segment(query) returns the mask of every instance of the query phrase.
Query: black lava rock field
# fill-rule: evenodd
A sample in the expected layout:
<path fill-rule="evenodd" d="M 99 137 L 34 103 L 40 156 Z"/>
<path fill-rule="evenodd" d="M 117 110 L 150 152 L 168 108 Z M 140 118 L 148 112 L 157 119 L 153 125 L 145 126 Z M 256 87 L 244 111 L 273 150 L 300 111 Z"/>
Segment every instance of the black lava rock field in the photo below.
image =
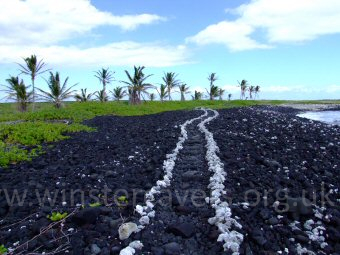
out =
<path fill-rule="evenodd" d="M 25 162 L 0 170 L 0 244 L 8 249 L 8 254 L 100 254 L 104 255 L 117 254 L 185 254 L 335 254 L 340 254 L 340 127 L 296 117 L 297 111 L 286 107 L 261 106 L 220 110 L 217 118 L 212 118 L 214 112 L 209 110 L 204 117 L 202 110 L 169 112 L 160 114 L 136 117 L 101 116 L 84 123 L 96 128 L 96 132 L 71 134 L 71 138 L 51 145 L 45 145 L 47 152 L 29 162 Z M 209 223 L 217 212 L 206 198 L 212 196 L 210 187 L 215 178 L 209 169 L 215 167 L 207 142 L 207 137 L 197 125 L 212 117 L 204 126 L 212 133 L 214 141 L 219 148 L 216 153 L 223 165 L 225 176 L 222 180 L 225 193 L 220 199 L 228 203 L 233 218 L 239 225 L 230 226 L 230 231 L 237 231 L 242 237 L 239 248 L 232 245 L 224 250 L 220 236 L 222 227 Z M 148 218 L 144 229 L 130 232 L 123 238 L 122 226 L 128 224 L 140 225 L 141 219 L 136 206 L 147 203 L 146 194 L 156 186 L 163 186 L 164 169 L 170 169 L 171 183 L 157 194 L 153 217 Z M 175 164 L 168 163 L 170 158 L 175 158 Z M 180 127 L 189 120 L 185 128 Z M 235 240 L 231 240 L 226 244 L 233 244 Z"/>
<path fill-rule="evenodd" d="M 226 198 L 231 205 L 233 214 L 239 216 L 239 222 L 243 227 L 241 231 L 245 236 L 242 254 L 340 254 L 340 197 L 339 193 L 340 179 L 340 126 L 332 126 L 317 122 L 295 117 L 297 111 L 288 108 L 272 107 L 254 107 L 226 110 L 222 110 L 218 119 L 208 125 L 220 149 L 220 155 L 228 175 L 224 184 L 227 188 Z"/>

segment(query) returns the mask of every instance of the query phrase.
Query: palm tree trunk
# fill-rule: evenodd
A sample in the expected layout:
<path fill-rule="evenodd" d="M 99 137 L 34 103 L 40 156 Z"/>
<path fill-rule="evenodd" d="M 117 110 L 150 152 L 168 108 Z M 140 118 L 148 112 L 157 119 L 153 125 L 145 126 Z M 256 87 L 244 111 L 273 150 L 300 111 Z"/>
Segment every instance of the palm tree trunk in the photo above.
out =
<path fill-rule="evenodd" d="M 140 103 L 140 101 L 139 92 L 135 90 L 133 90 L 133 95 L 132 93 L 133 101 L 134 106 L 135 105 Z"/>
<path fill-rule="evenodd" d="M 136 101 L 135 93 L 136 92 L 132 91 L 131 96 L 131 104 L 134 105 L 136 104 L 135 99 Z"/>
<path fill-rule="evenodd" d="M 133 97 L 132 101 L 134 105 L 137 104 L 137 95 L 136 91 L 133 91 L 133 96 L 131 97 Z"/>
<path fill-rule="evenodd" d="M 182 91 L 181 94 L 181 101 L 185 101 L 184 93 Z"/>
<path fill-rule="evenodd" d="M 141 91 L 138 91 L 137 96 L 137 101 L 139 105 L 141 102 Z"/>
<path fill-rule="evenodd" d="M 32 78 L 32 89 L 33 93 L 32 98 L 33 103 L 32 104 L 32 112 L 34 112 L 35 108 L 35 80 L 36 79 Z"/>
<path fill-rule="evenodd" d="M 129 104 L 132 104 L 132 92 L 128 87 L 129 99 Z"/>

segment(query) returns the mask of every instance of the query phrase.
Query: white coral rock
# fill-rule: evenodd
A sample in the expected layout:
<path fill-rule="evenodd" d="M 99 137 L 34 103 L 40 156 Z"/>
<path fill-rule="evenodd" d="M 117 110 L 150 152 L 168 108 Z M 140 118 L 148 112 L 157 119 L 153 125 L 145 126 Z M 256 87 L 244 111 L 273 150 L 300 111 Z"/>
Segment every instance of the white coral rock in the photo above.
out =
<path fill-rule="evenodd" d="M 138 228 L 136 224 L 131 222 L 127 223 L 125 223 L 120 226 L 118 230 L 120 240 L 124 240 L 130 237 L 130 235 L 138 230 Z"/>

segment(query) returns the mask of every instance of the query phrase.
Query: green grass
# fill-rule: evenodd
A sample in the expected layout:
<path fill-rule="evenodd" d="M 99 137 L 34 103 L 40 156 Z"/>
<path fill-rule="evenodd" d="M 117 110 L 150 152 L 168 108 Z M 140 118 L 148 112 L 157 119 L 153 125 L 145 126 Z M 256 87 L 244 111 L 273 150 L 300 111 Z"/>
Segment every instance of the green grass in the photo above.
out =
<path fill-rule="evenodd" d="M 23 113 L 18 112 L 15 104 L 0 104 L 0 122 L 13 121 L 17 120 L 34 121 L 58 120 L 65 119 L 71 120 L 78 123 L 86 119 L 90 119 L 96 116 L 103 115 L 108 115 L 112 114 L 122 116 L 133 116 L 149 114 L 154 114 L 167 111 L 182 110 L 190 110 L 196 107 L 209 107 L 217 109 L 224 108 L 247 106 L 266 104 L 279 104 L 285 101 L 252 101 L 248 100 L 222 101 L 211 101 L 203 100 L 201 101 L 187 101 L 183 102 L 177 101 L 166 102 L 162 103 L 158 102 L 146 102 L 140 105 L 134 106 L 130 105 L 126 102 L 109 102 L 105 103 L 95 102 L 90 102 L 82 103 L 72 102 L 66 103 L 64 108 L 60 109 L 55 109 L 51 104 L 43 103 L 37 104 L 35 112 L 30 111 Z"/>
<path fill-rule="evenodd" d="M 43 152 L 40 145 L 57 141 L 68 138 L 63 134 L 73 132 L 94 130 L 88 127 L 80 124 L 85 120 L 104 115 L 133 116 L 152 114 L 169 111 L 182 110 L 191 110 L 197 107 L 207 107 L 215 109 L 261 105 L 277 105 L 285 103 L 306 103 L 310 104 L 317 103 L 336 103 L 340 104 L 340 101 L 330 101 L 326 100 L 320 101 L 293 101 L 271 100 L 250 100 L 214 101 L 203 100 L 199 101 L 188 101 L 182 102 L 178 101 L 164 102 L 146 102 L 140 105 L 134 106 L 130 105 L 126 102 L 105 102 L 107 103 L 93 102 L 82 103 L 74 102 L 67 102 L 62 109 L 55 109 L 52 104 L 46 103 L 37 103 L 34 113 L 30 110 L 24 113 L 18 112 L 16 104 L 10 103 L 0 104 L 0 166 L 6 166 L 11 163 L 15 163 L 24 160 L 28 160 Z M 61 123 L 51 123 L 50 120 L 71 120 L 73 124 L 69 125 Z M 22 121 L 18 123 L 14 122 Z"/>

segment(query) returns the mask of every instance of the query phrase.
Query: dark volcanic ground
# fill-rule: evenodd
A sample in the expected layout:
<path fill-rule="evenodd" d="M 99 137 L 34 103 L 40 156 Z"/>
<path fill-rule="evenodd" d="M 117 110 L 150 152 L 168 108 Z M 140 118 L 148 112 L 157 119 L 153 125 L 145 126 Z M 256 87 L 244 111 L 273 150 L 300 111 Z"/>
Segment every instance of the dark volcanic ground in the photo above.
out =
<path fill-rule="evenodd" d="M 200 116 L 199 110 L 190 112 L 171 112 L 141 117 L 98 117 L 85 123 L 97 128 L 97 132 L 72 134 L 70 139 L 56 143 L 53 148 L 48 149 L 46 153 L 30 162 L 26 162 L 0 171 L 0 243 L 8 247 L 14 247 L 13 243 L 18 242 L 22 244 L 31 239 L 51 223 L 46 217 L 53 211 L 72 213 L 77 204 L 88 204 L 97 202 L 99 196 L 101 204 L 117 202 L 117 197 L 125 195 L 130 205 L 125 206 L 100 207 L 86 209 L 77 214 L 77 220 L 69 218 L 63 230 L 59 227 L 48 231 L 43 235 L 33 240 L 19 250 L 23 250 L 22 255 L 30 251 L 52 251 L 61 246 L 68 243 L 72 248 L 73 254 L 82 254 L 85 248 L 94 243 L 99 245 L 102 249 L 102 254 L 110 254 L 110 246 L 115 246 L 118 234 L 117 230 L 122 218 L 131 215 L 133 211 L 133 193 L 138 204 L 144 200 L 144 193 L 137 190 L 148 190 L 163 176 L 162 165 L 166 154 L 173 150 L 177 142 L 180 131 L 180 126 L 186 119 Z M 23 205 L 19 206 L 16 198 L 12 206 L 7 205 L 6 192 L 11 200 L 15 189 L 21 198 L 26 194 Z M 52 206 L 46 196 L 44 206 L 40 205 L 38 197 L 43 198 L 46 188 L 50 194 Z M 107 191 L 107 202 L 103 190 L 105 186 L 113 191 Z M 84 194 L 84 201 L 82 201 L 80 192 L 75 192 L 79 188 Z M 13 226 L 6 227 L 27 217 L 28 218 Z M 73 234 L 68 238 L 60 238 L 67 234 Z M 124 190 L 129 191 L 128 195 L 124 194 Z M 74 195 L 70 194 L 71 190 L 75 191 Z M 62 201 L 66 202 L 64 207 Z"/>
<path fill-rule="evenodd" d="M 298 254 L 297 245 L 319 254 L 340 254 L 340 197 L 339 193 L 340 179 L 340 127 L 332 126 L 295 117 L 297 111 L 292 109 L 276 107 L 255 107 L 226 110 L 220 111 L 220 116 L 207 127 L 214 133 L 214 137 L 221 151 L 220 156 L 224 163 L 228 175 L 225 185 L 228 190 L 227 198 L 232 204 L 233 214 L 238 216 L 243 227 L 242 233 L 246 236 L 241 254 L 273 254 L 280 251 L 284 254 Z M 307 220 L 312 220 L 311 229 L 305 224 Z M 303 206 L 311 202 L 314 206 Z M 325 241 L 328 245 L 322 244 Z M 282 202 L 277 206 L 277 202 Z"/>
<path fill-rule="evenodd" d="M 43 155 L 31 161 L 0 170 L 0 244 L 16 249 L 12 254 L 39 254 L 44 251 L 56 254 L 116 254 L 132 240 L 140 239 L 151 254 L 207 254 L 207 249 L 212 254 L 231 254 L 221 251 L 222 244 L 217 242 L 217 230 L 199 220 L 200 215 L 206 221 L 213 212 L 206 207 L 195 208 L 190 204 L 181 205 L 173 200 L 168 209 L 155 207 L 163 215 L 174 217 L 163 220 L 156 216 L 155 220 L 161 221 L 162 230 L 154 226 L 137 234 L 122 242 L 118 238 L 118 226 L 137 217 L 132 210 L 135 203 L 143 204 L 144 194 L 136 189 L 148 190 L 163 176 L 162 165 L 166 155 L 175 148 L 180 132 L 179 126 L 187 120 L 201 115 L 202 111 L 181 111 L 141 117 L 98 117 L 86 123 L 97 128 L 98 132 L 74 134 L 71 139 L 58 142 Z M 230 200 L 233 216 L 237 217 L 243 227 L 240 231 L 245 237 L 240 254 L 307 254 L 310 250 L 317 254 L 340 254 L 340 197 L 339 193 L 340 179 L 340 128 L 295 117 L 296 110 L 277 107 L 254 107 L 218 111 L 221 116 L 207 125 L 220 149 L 219 155 L 223 162 L 228 175 L 225 184 L 227 192 L 225 199 Z M 188 131 L 192 139 L 190 144 L 184 144 L 184 148 L 178 159 L 181 167 L 174 169 L 173 187 L 181 191 L 193 188 L 202 188 L 209 183 L 209 174 L 205 161 L 205 141 L 196 127 L 190 126 Z M 53 212 L 68 212 L 69 216 L 62 224 L 51 225 L 51 221 L 45 217 Z M 176 227 L 176 216 L 182 222 L 197 224 L 188 236 Z M 19 206 L 16 198 L 13 206 L 7 204 L 16 189 L 21 198 L 26 193 L 23 205 Z M 187 170 L 202 171 L 197 180 L 195 175 L 183 178 L 179 172 Z M 50 200 L 41 205 L 38 197 L 43 197 L 46 189 L 50 192 Z M 123 195 L 127 197 L 127 201 L 117 205 L 117 198 Z M 90 207 L 89 203 L 98 202 L 109 206 Z M 191 158 L 185 165 L 185 157 Z M 72 200 L 72 189 L 75 194 Z M 216 247 L 210 245 L 216 242 Z"/>

